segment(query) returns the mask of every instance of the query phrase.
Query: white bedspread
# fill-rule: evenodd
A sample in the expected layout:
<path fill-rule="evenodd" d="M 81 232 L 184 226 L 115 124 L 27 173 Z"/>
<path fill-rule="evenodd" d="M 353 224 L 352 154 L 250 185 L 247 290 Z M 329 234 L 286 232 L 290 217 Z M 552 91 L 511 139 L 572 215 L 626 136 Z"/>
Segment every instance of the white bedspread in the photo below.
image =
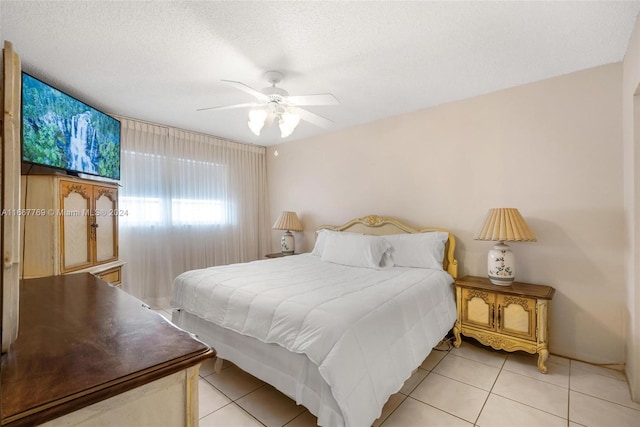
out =
<path fill-rule="evenodd" d="M 295 353 L 303 353 L 317 365 L 322 376 L 329 385 L 342 413 L 346 426 L 369 426 L 380 416 L 381 410 L 390 395 L 398 391 L 414 369 L 423 361 L 433 347 L 454 324 L 456 314 L 451 275 L 441 271 L 411 268 L 393 268 L 381 271 L 331 264 L 309 254 L 189 271 L 176 278 L 172 305 L 223 327 L 268 343 L 276 343 Z"/>

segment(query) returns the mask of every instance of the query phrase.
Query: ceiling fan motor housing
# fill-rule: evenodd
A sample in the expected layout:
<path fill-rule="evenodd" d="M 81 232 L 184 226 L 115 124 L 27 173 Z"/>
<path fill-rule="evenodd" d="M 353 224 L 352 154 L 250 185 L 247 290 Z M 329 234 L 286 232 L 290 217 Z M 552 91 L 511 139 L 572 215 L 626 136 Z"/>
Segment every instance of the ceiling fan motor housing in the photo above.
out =
<path fill-rule="evenodd" d="M 271 101 L 282 102 L 284 97 L 288 96 L 288 92 L 286 90 L 273 86 L 271 87 L 264 88 L 263 87 L 262 92 L 269 97 Z"/>
<path fill-rule="evenodd" d="M 285 97 L 289 95 L 287 91 L 282 89 L 275 86 L 284 78 L 284 74 L 278 71 L 268 71 L 263 75 L 272 86 L 268 87 L 262 89 L 262 93 L 268 96 L 270 102 L 282 103 Z"/>
<path fill-rule="evenodd" d="M 264 77 L 271 85 L 275 85 L 279 83 L 284 78 L 284 74 L 282 72 L 276 71 L 268 71 L 264 73 Z"/>

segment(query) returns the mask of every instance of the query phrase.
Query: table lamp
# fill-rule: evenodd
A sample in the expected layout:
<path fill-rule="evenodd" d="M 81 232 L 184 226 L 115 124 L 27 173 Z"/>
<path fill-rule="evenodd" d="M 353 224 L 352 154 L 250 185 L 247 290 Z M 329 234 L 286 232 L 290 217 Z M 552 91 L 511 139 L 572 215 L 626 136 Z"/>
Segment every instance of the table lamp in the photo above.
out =
<path fill-rule="evenodd" d="M 286 230 L 281 239 L 281 248 L 283 255 L 292 255 L 295 250 L 295 239 L 291 232 L 292 231 L 302 231 L 302 226 L 295 212 L 287 211 L 283 211 L 274 224 L 272 229 L 279 230 Z"/>
<path fill-rule="evenodd" d="M 488 274 L 490 281 L 494 284 L 504 286 L 510 286 L 515 277 L 515 257 L 508 245 L 504 244 L 505 241 L 537 241 L 535 236 L 517 209 L 513 208 L 495 208 L 489 210 L 481 230 L 474 238 L 474 240 L 493 241 L 499 242 L 488 252 Z"/>

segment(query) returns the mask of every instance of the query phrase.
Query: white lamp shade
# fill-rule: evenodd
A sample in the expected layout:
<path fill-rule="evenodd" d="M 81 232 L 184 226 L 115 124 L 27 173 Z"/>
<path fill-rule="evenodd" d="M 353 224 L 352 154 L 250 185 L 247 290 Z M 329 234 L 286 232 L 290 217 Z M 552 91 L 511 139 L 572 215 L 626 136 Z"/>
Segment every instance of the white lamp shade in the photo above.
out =
<path fill-rule="evenodd" d="M 285 138 L 291 135 L 298 125 L 300 121 L 300 116 L 292 110 L 282 108 L 275 105 L 271 105 L 264 109 L 254 109 L 249 112 L 248 126 L 255 135 L 259 136 L 261 131 L 265 124 L 270 113 L 271 114 L 280 120 L 278 122 L 281 133 L 281 137 Z M 272 120 L 270 120 L 268 125 L 271 125 Z"/>
<path fill-rule="evenodd" d="M 282 112 L 279 123 L 279 127 L 281 132 L 281 137 L 283 138 L 287 137 L 292 134 L 295 129 L 300 121 L 300 115 L 287 111 L 283 113 Z"/>
<path fill-rule="evenodd" d="M 257 109 L 249 111 L 249 117 L 248 126 L 254 134 L 259 136 L 262 128 L 264 126 L 267 115 L 267 110 Z"/>

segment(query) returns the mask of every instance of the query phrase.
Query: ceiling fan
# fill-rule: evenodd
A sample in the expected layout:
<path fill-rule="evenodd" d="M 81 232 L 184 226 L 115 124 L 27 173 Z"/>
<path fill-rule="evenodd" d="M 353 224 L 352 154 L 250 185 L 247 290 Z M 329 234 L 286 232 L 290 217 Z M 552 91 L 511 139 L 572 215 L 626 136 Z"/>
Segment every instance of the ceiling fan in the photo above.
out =
<path fill-rule="evenodd" d="M 254 134 L 259 135 L 262 128 L 266 123 L 269 127 L 277 118 L 282 138 L 289 136 L 295 129 L 301 119 L 320 127 L 327 128 L 334 124 L 331 120 L 299 107 L 315 105 L 339 105 L 338 99 L 331 93 L 306 95 L 289 95 L 287 91 L 275 86 L 284 78 L 284 74 L 278 71 L 268 71 L 263 75 L 271 85 L 259 91 L 243 83 L 229 80 L 221 80 L 255 97 L 257 102 L 202 108 L 196 111 L 233 109 L 240 108 L 250 108 L 248 126 Z"/>

